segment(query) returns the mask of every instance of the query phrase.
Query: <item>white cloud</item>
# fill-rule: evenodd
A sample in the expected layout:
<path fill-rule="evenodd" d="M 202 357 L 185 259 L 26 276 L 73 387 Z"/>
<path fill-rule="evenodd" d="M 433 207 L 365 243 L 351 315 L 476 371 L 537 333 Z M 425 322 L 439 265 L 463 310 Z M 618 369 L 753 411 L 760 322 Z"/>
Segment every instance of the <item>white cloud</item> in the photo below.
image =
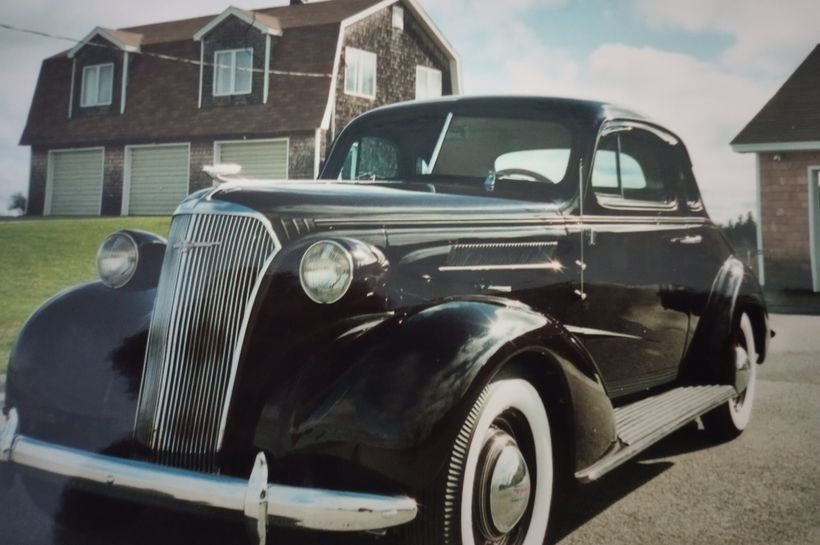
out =
<path fill-rule="evenodd" d="M 781 78 L 795 68 L 796 64 L 820 41 L 818 26 L 820 19 L 820 3 L 815 0 L 791 0 L 779 2 L 756 0 L 690 0 L 683 4 L 676 0 L 631 0 L 634 7 L 650 24 L 693 31 L 709 30 L 724 33 L 734 39 L 734 44 L 723 53 L 722 60 L 729 68 L 761 72 Z"/>

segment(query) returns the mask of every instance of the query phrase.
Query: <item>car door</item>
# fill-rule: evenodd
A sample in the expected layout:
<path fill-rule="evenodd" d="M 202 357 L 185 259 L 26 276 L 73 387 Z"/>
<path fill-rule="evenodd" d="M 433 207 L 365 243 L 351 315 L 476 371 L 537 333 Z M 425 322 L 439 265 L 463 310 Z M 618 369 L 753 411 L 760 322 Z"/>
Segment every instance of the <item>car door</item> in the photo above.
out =
<path fill-rule="evenodd" d="M 585 209 L 579 217 L 578 230 L 582 256 L 579 262 L 583 277 L 579 300 L 569 311 L 567 324 L 581 339 L 597 363 L 611 397 L 628 395 L 676 380 L 687 336 L 689 317 L 677 252 L 688 229 L 678 193 L 679 186 L 672 164 L 677 139 L 651 126 L 630 122 L 605 125 L 596 151 L 583 200 Z"/>

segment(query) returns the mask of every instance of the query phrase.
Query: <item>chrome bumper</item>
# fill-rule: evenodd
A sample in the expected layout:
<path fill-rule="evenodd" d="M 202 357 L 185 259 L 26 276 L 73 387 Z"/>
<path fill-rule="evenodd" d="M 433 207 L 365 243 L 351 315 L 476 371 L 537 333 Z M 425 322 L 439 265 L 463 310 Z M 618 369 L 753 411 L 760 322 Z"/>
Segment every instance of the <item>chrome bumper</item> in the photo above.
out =
<path fill-rule="evenodd" d="M 18 434 L 18 414 L 11 408 L 6 415 L 0 414 L 0 463 L 5 462 L 76 480 L 85 485 L 99 485 L 104 493 L 106 489 L 147 501 L 151 499 L 242 514 L 249 519 L 263 544 L 268 525 L 292 526 L 325 531 L 365 531 L 380 530 L 411 522 L 417 514 L 417 503 L 409 497 L 394 497 L 268 484 L 267 462 L 263 453 L 258 454 L 248 480 L 225 476 L 204 474 L 92 453 L 45 442 Z"/>

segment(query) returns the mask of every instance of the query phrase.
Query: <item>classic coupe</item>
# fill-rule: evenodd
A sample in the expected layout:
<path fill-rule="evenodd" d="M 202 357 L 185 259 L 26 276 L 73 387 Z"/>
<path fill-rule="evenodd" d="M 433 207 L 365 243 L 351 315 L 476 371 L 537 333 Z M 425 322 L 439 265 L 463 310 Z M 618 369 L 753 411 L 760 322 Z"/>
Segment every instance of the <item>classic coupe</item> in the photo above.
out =
<path fill-rule="evenodd" d="M 630 111 L 609 104 L 565 99 L 473 97 L 401 104 L 376 109 L 357 118 L 337 136 L 317 181 L 250 180 L 225 164 L 210 169 L 217 183 L 184 199 L 173 216 L 167 237 L 131 230 L 117 232 L 104 239 L 97 254 L 99 280 L 66 290 L 45 303 L 26 323 L 12 352 L 0 429 L 0 469 L 18 474 L 33 495 L 44 493 L 39 481 L 58 479 L 87 493 L 247 519 L 253 540 L 263 544 L 271 526 L 287 526 L 327 531 L 380 532 L 414 544 L 541 545 L 560 478 L 592 482 L 682 426 L 700 417 L 707 432 L 725 440 L 740 434 L 750 421 L 757 365 L 764 360 L 770 335 L 766 306 L 759 284 L 706 214 L 684 143 L 674 133 Z"/>

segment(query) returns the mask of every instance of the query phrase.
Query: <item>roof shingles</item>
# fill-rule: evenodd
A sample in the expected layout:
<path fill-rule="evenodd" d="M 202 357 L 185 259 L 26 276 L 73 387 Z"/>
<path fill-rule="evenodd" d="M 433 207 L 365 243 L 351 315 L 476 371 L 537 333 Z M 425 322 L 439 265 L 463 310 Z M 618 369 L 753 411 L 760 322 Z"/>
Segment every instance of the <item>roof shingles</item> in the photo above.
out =
<path fill-rule="evenodd" d="M 820 142 L 820 45 L 818 45 L 759 112 L 731 142 L 732 146 L 756 144 L 811 142 Z"/>

